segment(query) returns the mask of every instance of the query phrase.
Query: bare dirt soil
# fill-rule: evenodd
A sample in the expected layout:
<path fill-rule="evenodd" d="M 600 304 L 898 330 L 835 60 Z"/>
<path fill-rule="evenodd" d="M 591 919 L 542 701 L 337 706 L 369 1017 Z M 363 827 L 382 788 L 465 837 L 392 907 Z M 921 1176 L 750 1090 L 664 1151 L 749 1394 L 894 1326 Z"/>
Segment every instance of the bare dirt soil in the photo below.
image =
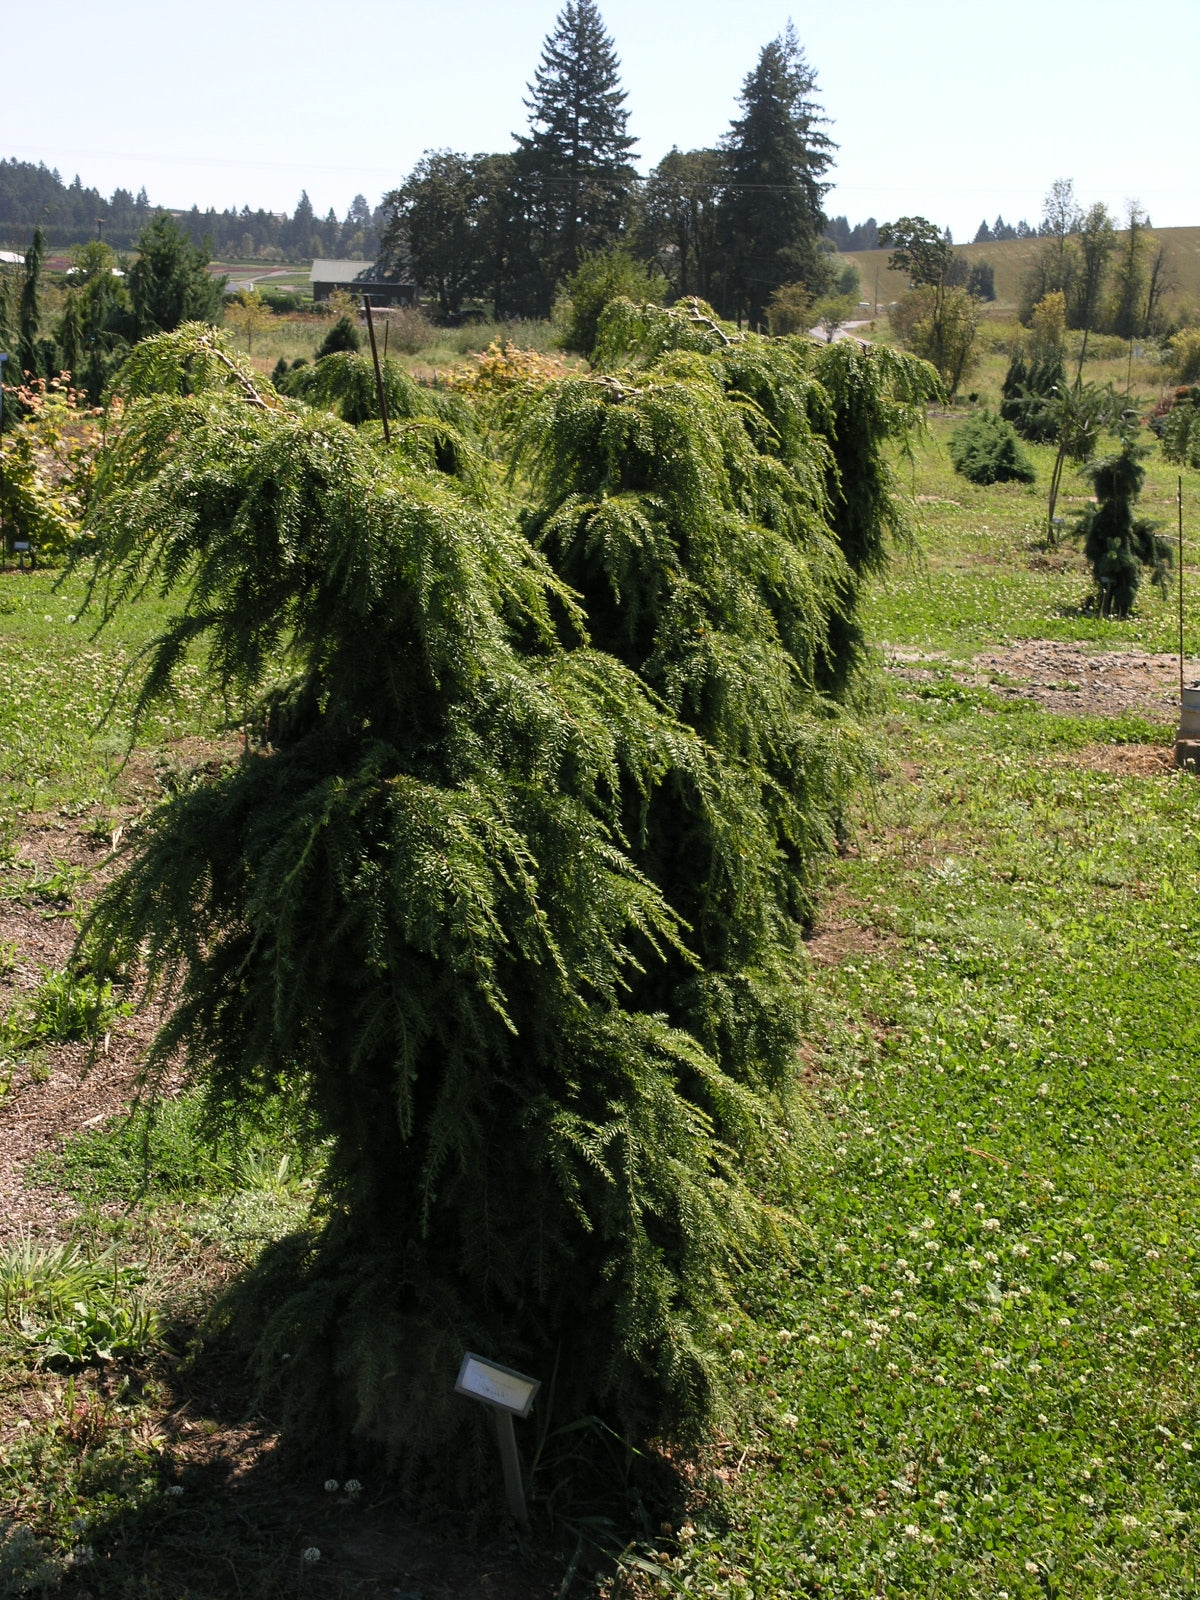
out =
<path fill-rule="evenodd" d="M 888 648 L 886 652 L 888 670 L 895 678 L 911 682 L 932 681 L 946 675 L 966 686 L 986 688 L 1000 698 L 1027 699 L 1059 714 L 1117 716 L 1128 711 L 1166 722 L 1175 720 L 1178 704 L 1178 657 L 1119 651 L 1091 652 L 1075 643 L 1035 640 L 979 652 L 969 665 L 951 666 L 945 653 Z M 1188 682 L 1194 675 L 1194 668 L 1187 670 Z"/>

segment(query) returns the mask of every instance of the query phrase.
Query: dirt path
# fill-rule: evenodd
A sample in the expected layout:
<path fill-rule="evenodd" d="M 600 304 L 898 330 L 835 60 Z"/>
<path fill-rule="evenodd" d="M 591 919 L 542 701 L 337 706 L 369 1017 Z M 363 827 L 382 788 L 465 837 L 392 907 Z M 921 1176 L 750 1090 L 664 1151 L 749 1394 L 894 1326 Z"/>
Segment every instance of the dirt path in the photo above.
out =
<path fill-rule="evenodd" d="M 1167 723 L 1174 721 L 1178 713 L 1178 657 L 1119 651 L 1092 652 L 1075 643 L 1035 640 L 979 652 L 969 666 L 952 668 L 950 679 L 966 686 L 987 688 L 999 698 L 1028 699 L 1055 713 L 1104 716 L 1133 712 Z M 885 647 L 888 669 L 896 678 L 912 682 L 931 681 L 946 675 L 947 654 Z M 1195 669 L 1185 662 L 1189 682 Z"/>

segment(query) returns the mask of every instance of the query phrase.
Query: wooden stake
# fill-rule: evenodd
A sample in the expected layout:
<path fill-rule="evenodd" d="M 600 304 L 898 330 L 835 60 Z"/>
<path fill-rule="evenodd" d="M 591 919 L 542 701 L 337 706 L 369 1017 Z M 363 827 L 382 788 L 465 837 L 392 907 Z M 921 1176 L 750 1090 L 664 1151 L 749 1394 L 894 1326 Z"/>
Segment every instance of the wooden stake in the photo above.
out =
<path fill-rule="evenodd" d="M 381 415 L 385 445 L 390 443 L 390 432 L 385 395 L 369 296 L 364 294 L 363 299 L 363 306 L 367 322 L 376 381 L 378 399 Z"/>

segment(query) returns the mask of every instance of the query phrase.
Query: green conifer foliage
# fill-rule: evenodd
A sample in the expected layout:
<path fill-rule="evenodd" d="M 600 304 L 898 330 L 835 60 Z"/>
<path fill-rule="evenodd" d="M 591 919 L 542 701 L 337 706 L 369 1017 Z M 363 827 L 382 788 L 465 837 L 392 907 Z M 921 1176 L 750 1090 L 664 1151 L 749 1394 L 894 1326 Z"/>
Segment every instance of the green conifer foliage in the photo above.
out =
<path fill-rule="evenodd" d="M 837 831 L 846 794 L 865 762 L 862 738 L 829 691 L 847 692 L 860 654 L 856 606 L 859 575 L 882 564 L 887 533 L 905 527 L 884 454 L 889 441 L 919 423 L 921 404 L 938 386 L 929 368 L 904 357 L 827 347 L 734 334 L 697 302 L 668 311 L 616 302 L 601 317 L 598 352 L 614 370 L 549 386 L 531 402 L 522 420 L 519 450 L 533 477 L 536 503 L 527 526 L 560 575 L 582 598 L 594 643 L 619 657 L 704 744 L 711 792 L 667 788 L 626 802 L 627 829 L 635 859 L 689 926 L 699 972 L 669 961 L 637 980 L 633 993 L 689 1031 L 738 1079 L 782 1090 L 790 1079 L 802 1020 L 798 933 L 812 912 L 817 870 Z M 640 364 L 618 364 L 622 348 L 642 354 Z"/>
<path fill-rule="evenodd" d="M 1165 592 L 1167 575 L 1173 562 L 1170 542 L 1156 531 L 1157 523 L 1134 515 L 1134 508 L 1146 475 L 1140 460 L 1147 452 L 1127 436 L 1115 453 L 1086 467 L 1098 503 L 1086 508 L 1079 519 L 1085 551 L 1097 583 L 1101 613 L 1125 618 L 1133 608 L 1144 568 L 1148 569 L 1153 583 Z"/>
<path fill-rule="evenodd" d="M 638 999 L 657 968 L 696 972 L 695 939 L 630 852 L 660 792 L 685 799 L 684 829 L 706 830 L 731 882 L 720 890 L 732 914 L 781 922 L 787 882 L 808 885 L 799 857 L 824 825 L 804 815 L 795 781 L 762 799 L 763 773 L 799 756 L 808 778 L 839 770 L 837 720 L 788 729 L 794 660 L 805 656 L 836 549 L 812 526 L 810 495 L 755 458 L 749 429 L 701 360 L 610 399 L 588 381 L 555 392 L 580 444 L 605 423 L 636 448 L 635 475 L 648 471 L 646 429 L 665 443 L 698 432 L 657 510 L 638 484 L 615 510 L 613 540 L 654 539 L 671 578 L 671 542 L 694 542 L 723 592 L 675 606 L 678 629 L 711 615 L 723 633 L 711 645 L 661 639 L 659 683 L 738 756 L 727 767 L 599 642 L 627 631 L 611 611 L 591 623 L 509 517 L 428 459 L 416 462 L 327 412 L 274 396 L 213 333 L 194 326 L 137 346 L 120 378 L 125 404 L 100 467 L 91 516 L 98 554 L 93 600 L 107 617 L 144 589 L 163 594 L 172 616 L 149 660 L 140 703 L 167 692 L 189 649 L 268 740 L 227 773 L 177 795 L 139 827 L 122 872 L 100 898 L 85 937 L 100 961 L 145 949 L 147 986 L 175 1002 L 151 1054 L 151 1072 L 182 1051 L 217 1111 L 284 1094 L 330 1147 L 322 1205 L 311 1230 L 277 1250 L 247 1287 L 261 1325 L 263 1372 L 286 1378 L 291 1420 L 331 1450 L 339 1440 L 375 1441 L 425 1481 L 473 1495 L 496 1476 L 484 1418 L 450 1389 L 464 1347 L 552 1378 L 554 1424 L 595 1413 L 630 1439 L 695 1433 L 719 1413 L 727 1385 L 710 1336 L 732 1272 L 776 1225 L 766 1203 L 786 1194 L 796 1131 L 782 1099 L 723 1069 L 699 1041 Z M 759 928 L 709 930 L 698 916 L 699 939 L 732 951 L 765 945 Z M 796 657 L 780 652 L 772 614 L 804 604 L 818 609 L 796 626 Z M 689 484 L 705 492 L 693 537 L 679 528 Z M 650 603 L 655 571 L 631 549 L 625 564 Z M 727 532 L 747 547 L 725 562 L 713 546 Z M 580 458 L 580 490 L 595 493 L 595 471 Z M 795 933 L 774 935 L 791 961 Z M 798 860 L 773 860 L 776 837 Z M 769 520 L 751 534 L 751 507 Z"/>
<path fill-rule="evenodd" d="M 49 376 L 41 370 L 39 359 L 40 303 L 39 299 L 41 274 L 45 253 L 45 235 L 40 225 L 35 229 L 29 249 L 26 253 L 20 290 L 18 312 L 18 360 L 21 371 L 35 378 Z"/>
<path fill-rule="evenodd" d="M 628 117 L 615 49 L 594 0 L 568 0 L 545 41 L 528 102 L 530 132 L 517 140 L 516 173 L 521 203 L 533 236 L 533 252 L 540 270 L 543 314 L 548 313 L 555 286 L 574 270 L 582 254 L 609 249 L 617 242 L 627 219 L 637 176 L 628 157 L 636 141 L 627 132 Z"/>
<path fill-rule="evenodd" d="M 824 118 L 812 95 L 816 79 L 790 23 L 784 34 L 763 47 L 754 70 L 746 77 L 740 101 L 742 116 L 734 121 L 724 141 L 725 165 L 720 241 L 726 256 L 723 310 L 747 316 L 753 326 L 763 321 L 770 294 L 783 283 L 802 282 L 815 296 L 830 288 L 832 274 L 818 244 L 824 225 L 822 176 L 832 161 L 833 142 L 820 130 Z"/>

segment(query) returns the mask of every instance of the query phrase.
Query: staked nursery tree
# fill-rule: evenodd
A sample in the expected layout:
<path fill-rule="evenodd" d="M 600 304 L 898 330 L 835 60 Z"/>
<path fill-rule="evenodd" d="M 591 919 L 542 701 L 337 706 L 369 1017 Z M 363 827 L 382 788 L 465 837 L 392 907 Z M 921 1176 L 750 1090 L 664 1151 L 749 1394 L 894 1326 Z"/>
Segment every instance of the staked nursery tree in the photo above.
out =
<path fill-rule="evenodd" d="M 1099 594 L 1100 614 L 1127 617 L 1135 604 L 1143 570 L 1148 570 L 1152 581 L 1165 596 L 1168 573 L 1172 564 L 1171 542 L 1156 532 L 1156 522 L 1135 516 L 1134 508 L 1144 483 L 1145 470 L 1141 463 L 1147 451 L 1127 433 L 1114 454 L 1086 468 L 1096 496 L 1096 503 L 1085 508 L 1078 520 L 1085 556 L 1091 566 Z"/>
<path fill-rule="evenodd" d="M 799 1123 L 795 1053 L 803 1011 L 799 934 L 866 743 L 847 710 L 861 653 L 856 577 L 880 562 L 903 514 L 887 458 L 936 386 L 928 369 L 889 352 L 739 338 L 696 304 L 674 313 L 617 301 L 602 314 L 597 354 L 614 370 L 489 392 L 486 450 L 468 396 L 437 394 L 392 374 L 397 422 L 391 449 L 361 416 L 367 364 L 345 352 L 316 363 L 309 405 L 277 396 L 210 332 L 194 327 L 143 343 L 127 362 L 91 509 L 95 604 L 107 620 L 142 591 L 161 593 L 169 619 L 150 657 L 138 707 L 166 692 L 187 660 L 198 660 L 261 740 L 235 767 L 189 787 L 144 819 L 86 928 L 80 950 L 102 967 L 145 952 L 145 988 L 175 1002 L 150 1056 L 152 1073 L 182 1052 L 217 1117 L 283 1095 L 329 1149 L 320 1206 L 309 1228 L 275 1249 L 241 1287 L 259 1328 L 261 1371 L 286 1386 L 288 1421 L 346 1453 L 371 1446 L 440 1491 L 475 1498 L 495 1474 L 483 1419 L 449 1392 L 464 1347 L 546 1376 L 551 1433 L 594 1418 L 629 1441 L 698 1438 L 737 1398 L 712 1337 L 742 1261 L 787 1246 Z M 489 452 L 513 471 L 507 488 L 489 465 Z"/>

